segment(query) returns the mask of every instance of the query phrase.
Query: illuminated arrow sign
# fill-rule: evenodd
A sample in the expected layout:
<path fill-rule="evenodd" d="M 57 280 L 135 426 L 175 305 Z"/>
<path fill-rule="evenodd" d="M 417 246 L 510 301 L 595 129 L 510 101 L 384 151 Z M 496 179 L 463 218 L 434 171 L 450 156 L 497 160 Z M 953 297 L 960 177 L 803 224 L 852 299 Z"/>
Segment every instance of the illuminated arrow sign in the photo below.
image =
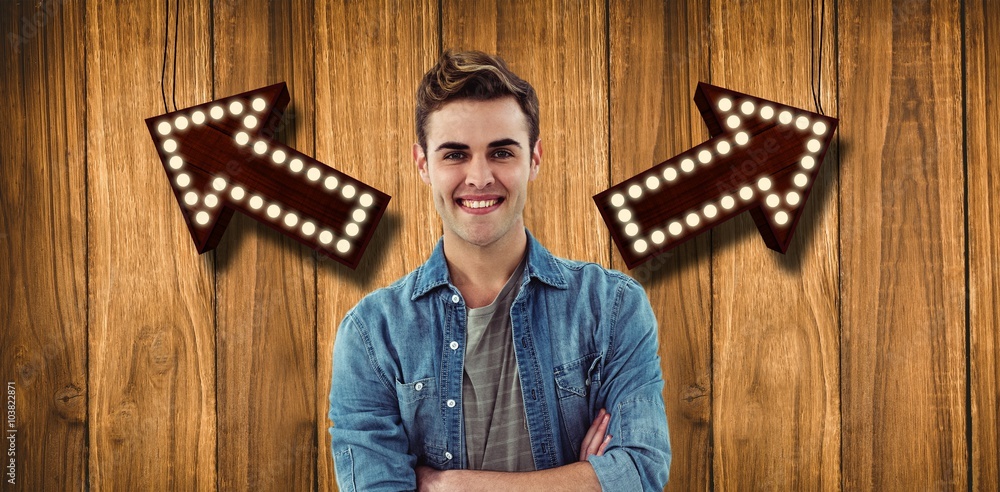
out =
<path fill-rule="evenodd" d="M 390 200 L 388 195 L 273 140 L 289 98 L 285 83 L 273 85 L 145 120 L 199 254 L 215 249 L 233 214 L 237 210 L 353 269 L 357 266 Z"/>
<path fill-rule="evenodd" d="M 706 142 L 680 154 L 595 196 L 594 200 L 623 258 L 630 269 L 748 210 L 768 247 L 782 253 L 786 251 L 837 125 L 836 119 L 699 82 L 695 101 L 712 137 Z"/>

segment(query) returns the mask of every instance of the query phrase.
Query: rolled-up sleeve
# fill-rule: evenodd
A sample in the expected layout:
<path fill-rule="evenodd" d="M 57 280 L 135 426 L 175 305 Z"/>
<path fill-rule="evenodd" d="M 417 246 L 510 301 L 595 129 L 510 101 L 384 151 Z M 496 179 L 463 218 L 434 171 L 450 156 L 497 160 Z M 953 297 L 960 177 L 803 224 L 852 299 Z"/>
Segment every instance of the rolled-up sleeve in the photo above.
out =
<path fill-rule="evenodd" d="M 329 411 L 331 444 L 338 487 L 340 491 L 416 490 L 415 466 L 416 457 L 408 452 L 408 440 L 402 424 L 395 391 L 379 365 L 370 335 L 361 318 L 353 310 L 348 313 L 337 332 L 334 349 Z"/>
<path fill-rule="evenodd" d="M 668 428 L 662 392 L 663 382 L 658 353 L 657 323 L 649 302 L 641 286 L 629 278 L 620 285 L 616 297 L 612 320 L 609 324 L 608 343 L 602 368 L 600 393 L 611 416 L 608 432 L 613 436 L 603 456 L 592 456 L 588 459 L 595 471 L 604 490 L 628 490 L 661 491 L 668 481 L 671 453 Z"/>

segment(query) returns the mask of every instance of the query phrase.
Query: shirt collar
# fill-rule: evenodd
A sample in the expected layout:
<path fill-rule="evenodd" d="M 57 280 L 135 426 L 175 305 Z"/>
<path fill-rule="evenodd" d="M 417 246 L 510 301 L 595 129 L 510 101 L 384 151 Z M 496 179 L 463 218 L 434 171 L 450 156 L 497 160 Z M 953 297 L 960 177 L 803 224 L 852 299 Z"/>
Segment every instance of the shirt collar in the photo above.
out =
<path fill-rule="evenodd" d="M 569 288 L 565 278 L 557 267 L 556 258 L 537 241 L 526 228 L 525 230 L 527 237 L 527 262 L 525 269 L 528 278 L 534 278 L 553 287 L 563 289 Z M 435 288 L 449 283 L 449 273 L 443 249 L 443 236 L 436 245 L 429 259 L 417 269 L 414 290 L 410 300 L 415 300 Z"/>

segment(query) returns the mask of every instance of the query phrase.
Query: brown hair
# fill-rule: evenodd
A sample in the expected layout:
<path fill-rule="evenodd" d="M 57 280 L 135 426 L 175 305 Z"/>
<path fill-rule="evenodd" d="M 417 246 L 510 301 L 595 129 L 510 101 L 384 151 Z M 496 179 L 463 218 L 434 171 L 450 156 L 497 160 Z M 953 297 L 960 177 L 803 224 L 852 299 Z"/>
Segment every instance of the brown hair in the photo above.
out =
<path fill-rule="evenodd" d="M 509 96 L 514 96 L 528 120 L 529 145 L 532 149 L 539 136 L 539 105 L 536 93 L 531 85 L 512 72 L 501 58 L 478 51 L 467 51 L 455 52 L 448 50 L 442 54 L 438 61 L 424 76 L 416 92 L 416 130 L 419 144 L 426 152 L 426 124 L 430 114 L 452 100 L 466 98 L 476 100 L 491 100 Z"/>

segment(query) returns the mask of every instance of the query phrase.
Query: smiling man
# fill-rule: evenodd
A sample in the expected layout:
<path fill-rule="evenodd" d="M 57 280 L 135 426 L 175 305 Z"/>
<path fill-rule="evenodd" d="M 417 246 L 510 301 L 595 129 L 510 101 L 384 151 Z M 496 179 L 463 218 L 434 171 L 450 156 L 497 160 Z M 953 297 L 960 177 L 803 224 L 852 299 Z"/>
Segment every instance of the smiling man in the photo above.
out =
<path fill-rule="evenodd" d="M 429 185 L 444 233 L 427 262 L 389 287 L 372 292 L 345 316 L 336 336 L 329 412 L 332 450 L 339 490 L 662 490 L 667 480 L 671 455 L 662 392 L 656 321 L 642 287 L 624 274 L 592 264 L 553 257 L 525 228 L 523 218 L 529 183 L 538 177 L 542 155 L 538 121 L 538 101 L 532 86 L 512 73 L 501 59 L 479 52 L 446 52 L 424 77 L 417 91 L 416 127 L 418 139 L 412 153 L 420 178 Z"/>

